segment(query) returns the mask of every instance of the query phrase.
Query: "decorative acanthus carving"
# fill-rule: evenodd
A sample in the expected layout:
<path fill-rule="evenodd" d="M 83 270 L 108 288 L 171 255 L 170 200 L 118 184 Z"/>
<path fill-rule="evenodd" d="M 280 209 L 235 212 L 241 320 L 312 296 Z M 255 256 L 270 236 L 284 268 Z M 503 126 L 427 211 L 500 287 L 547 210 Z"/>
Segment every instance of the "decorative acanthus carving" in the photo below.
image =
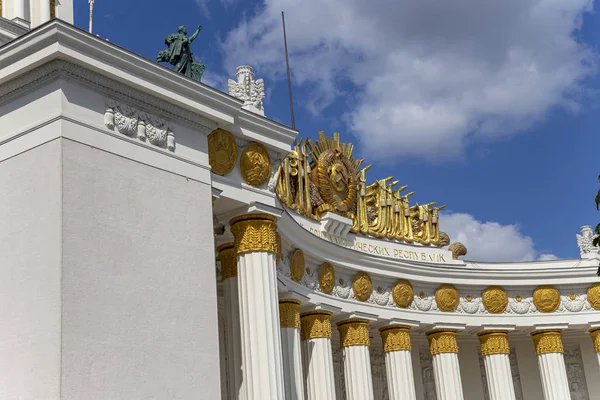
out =
<path fill-rule="evenodd" d="M 217 250 L 221 264 L 221 275 L 222 281 L 233 277 L 237 277 L 237 255 L 235 251 L 235 244 L 233 242 L 220 245 Z"/>
<path fill-rule="evenodd" d="M 593 241 L 598 235 L 594 234 L 591 226 L 581 226 L 580 234 L 576 234 L 577 243 L 580 250 L 580 254 L 582 258 L 586 258 L 593 255 L 598 255 L 600 252 L 600 247 L 593 245 Z"/>
<path fill-rule="evenodd" d="M 410 351 L 411 349 L 410 332 L 410 327 L 401 325 L 393 325 L 391 326 L 387 326 L 379 329 L 381 336 L 383 344 L 383 348 L 384 352 L 407 350 Z"/>
<path fill-rule="evenodd" d="M 458 353 L 458 348 L 457 344 L 456 337 L 457 330 L 449 329 L 443 330 L 434 330 L 426 333 L 427 338 L 429 342 L 430 348 L 430 352 L 432 356 L 443 353 Z"/>
<path fill-rule="evenodd" d="M 510 350 L 508 342 L 508 331 L 484 331 L 477 334 L 480 341 L 480 351 L 483 356 L 498 354 L 510 354 Z"/>
<path fill-rule="evenodd" d="M 264 214 L 249 214 L 236 217 L 230 221 L 231 231 L 235 239 L 235 246 L 237 254 L 241 254 L 249 252 L 269 252 L 277 255 L 277 243 L 276 234 L 277 226 L 275 222 L 276 218 L 270 215 Z"/>
<path fill-rule="evenodd" d="M 369 320 L 358 318 L 351 319 L 338 322 L 337 325 L 340 336 L 340 347 L 359 346 L 370 346 L 369 327 Z"/>
<path fill-rule="evenodd" d="M 300 315 L 301 319 L 301 341 L 319 338 L 327 338 L 331 339 L 331 319 L 332 313 L 327 311 L 312 311 Z"/>
<path fill-rule="evenodd" d="M 539 330 L 531 333 L 532 338 L 535 346 L 536 352 L 539 355 L 550 353 L 564 353 L 564 350 L 562 342 L 562 332 L 559 330 Z"/>
<path fill-rule="evenodd" d="M 280 323 L 281 328 L 300 328 L 300 316 L 299 312 L 300 308 L 300 301 L 293 299 L 279 299 Z"/>
<path fill-rule="evenodd" d="M 171 151 L 175 151 L 175 139 L 167 121 L 146 112 L 142 112 L 128 105 L 112 99 L 107 99 L 104 117 L 104 123 L 107 128 L 111 130 L 115 129 L 120 133 L 131 137 L 135 137 L 142 141 L 147 141 L 152 144 L 159 147 L 166 148 Z"/>

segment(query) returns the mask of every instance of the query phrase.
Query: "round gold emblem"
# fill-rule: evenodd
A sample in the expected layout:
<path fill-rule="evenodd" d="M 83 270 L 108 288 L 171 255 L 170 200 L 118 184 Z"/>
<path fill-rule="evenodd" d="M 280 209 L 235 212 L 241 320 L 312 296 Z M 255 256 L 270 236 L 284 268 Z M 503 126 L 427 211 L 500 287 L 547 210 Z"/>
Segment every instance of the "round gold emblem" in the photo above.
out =
<path fill-rule="evenodd" d="M 360 272 L 355 275 L 354 281 L 352 286 L 354 294 L 357 300 L 361 301 L 365 301 L 369 299 L 372 293 L 372 282 L 370 276 L 364 272 Z"/>
<path fill-rule="evenodd" d="M 547 285 L 540 286 L 534 291 L 533 298 L 534 304 L 539 311 L 548 313 L 555 312 L 558 308 L 560 304 L 560 293 L 555 287 Z"/>
<path fill-rule="evenodd" d="M 458 306 L 459 302 L 459 293 L 457 289 L 452 285 L 448 284 L 442 284 L 437 290 L 435 294 L 435 299 L 439 309 L 445 312 L 452 312 L 456 310 Z"/>
<path fill-rule="evenodd" d="M 316 176 L 317 187 L 320 195 L 324 202 L 317 211 L 321 213 L 328 211 L 336 212 L 345 215 L 355 206 L 357 191 L 358 172 L 356 167 L 347 155 L 338 147 L 323 151 L 319 156 L 317 160 L 317 167 L 313 172 Z"/>
<path fill-rule="evenodd" d="M 392 290 L 392 296 L 394 301 L 398 307 L 403 308 L 407 308 L 413 302 L 414 298 L 414 290 L 411 284 L 408 280 L 400 279 L 396 283 Z"/>
<path fill-rule="evenodd" d="M 599 310 L 600 310 L 600 283 L 596 283 L 592 285 L 588 288 L 587 294 L 587 298 L 589 303 L 594 309 Z"/>
<path fill-rule="evenodd" d="M 282 261 L 283 257 L 283 253 L 281 237 L 278 231 L 275 233 L 276 237 L 276 248 L 277 252 L 276 253 L 276 264 L 278 264 Z"/>
<path fill-rule="evenodd" d="M 508 305 L 508 296 L 506 292 L 502 287 L 496 286 L 490 286 L 484 290 L 482 298 L 483 303 L 488 312 L 492 314 L 499 314 L 503 313 L 506 309 Z"/>
<path fill-rule="evenodd" d="M 271 162 L 269 154 L 265 146 L 259 143 L 254 142 L 247 145 L 243 151 L 240 160 L 240 165 L 242 176 L 245 182 L 253 186 L 261 186 L 268 181 L 271 171 Z"/>
<path fill-rule="evenodd" d="M 222 129 L 217 129 L 208 135 L 208 154 L 212 172 L 222 176 L 227 175 L 234 167 L 237 161 L 238 149 L 233 135 L 229 132 Z"/>
<path fill-rule="evenodd" d="M 324 262 L 319 269 L 319 286 L 321 291 L 326 294 L 330 294 L 333 290 L 335 282 L 335 271 L 333 267 L 330 263 Z"/>
<path fill-rule="evenodd" d="M 294 253 L 291 260 L 290 267 L 290 272 L 292 280 L 299 282 L 302 278 L 304 274 L 305 268 L 305 260 L 303 252 L 301 249 L 297 249 Z"/>

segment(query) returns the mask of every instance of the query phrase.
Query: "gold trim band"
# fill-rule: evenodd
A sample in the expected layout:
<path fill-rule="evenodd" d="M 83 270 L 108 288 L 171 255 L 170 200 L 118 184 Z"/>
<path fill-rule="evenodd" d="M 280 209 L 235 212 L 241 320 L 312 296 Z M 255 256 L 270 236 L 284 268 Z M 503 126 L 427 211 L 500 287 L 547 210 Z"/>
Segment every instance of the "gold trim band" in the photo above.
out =
<path fill-rule="evenodd" d="M 279 299 L 280 325 L 281 328 L 300 328 L 300 316 L 299 311 L 301 302 L 295 299 Z"/>
<path fill-rule="evenodd" d="M 499 354 L 510 354 L 510 349 L 508 341 L 508 331 L 504 330 L 486 330 L 478 333 L 481 349 L 482 356 L 492 355 Z"/>
<path fill-rule="evenodd" d="M 564 350 L 562 342 L 562 330 L 555 330 L 549 329 L 547 330 L 540 330 L 532 332 L 531 336 L 535 345 L 536 353 L 539 355 L 551 353 L 564 353 Z"/>
<path fill-rule="evenodd" d="M 453 329 L 438 329 L 427 332 L 426 334 L 430 347 L 430 352 L 431 356 L 443 353 L 458 353 L 458 347 L 456 339 L 456 335 L 458 331 Z"/>
<path fill-rule="evenodd" d="M 353 318 L 338 322 L 337 325 L 340 336 L 340 347 L 359 346 L 370 346 L 369 329 L 369 320 L 360 318 Z"/>
<path fill-rule="evenodd" d="M 221 264 L 221 277 L 222 281 L 233 277 L 237 277 L 237 255 L 235 251 L 235 244 L 232 242 L 221 245 L 217 247 L 217 251 Z"/>
<path fill-rule="evenodd" d="M 410 326 L 402 325 L 390 325 L 379 329 L 382 338 L 383 348 L 384 352 L 400 351 L 405 350 L 410 351 L 412 348 L 410 338 Z"/>
<path fill-rule="evenodd" d="M 594 328 L 589 331 L 590 334 L 594 345 L 595 352 L 599 353 L 600 351 L 600 328 Z"/>
<path fill-rule="evenodd" d="M 277 228 L 276 221 L 276 217 L 268 214 L 249 214 L 236 217 L 230 220 L 231 232 L 234 234 L 236 253 L 240 254 L 257 251 L 260 252 L 269 252 L 277 255 L 277 243 L 276 234 Z"/>
<path fill-rule="evenodd" d="M 300 314 L 301 324 L 301 330 L 300 335 L 302 341 L 319 338 L 331 338 L 331 319 L 332 313 L 324 310 L 317 311 L 313 311 Z"/>

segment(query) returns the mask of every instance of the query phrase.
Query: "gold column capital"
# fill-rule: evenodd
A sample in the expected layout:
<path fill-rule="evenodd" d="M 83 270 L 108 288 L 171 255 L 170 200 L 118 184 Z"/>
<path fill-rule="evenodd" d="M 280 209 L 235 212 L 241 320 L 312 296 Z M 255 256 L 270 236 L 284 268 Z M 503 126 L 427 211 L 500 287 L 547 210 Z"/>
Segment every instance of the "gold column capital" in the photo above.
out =
<path fill-rule="evenodd" d="M 340 336 L 340 347 L 359 346 L 370 346 L 369 329 L 370 320 L 359 318 L 352 318 L 337 322 L 337 325 Z"/>
<path fill-rule="evenodd" d="M 389 325 L 391 326 L 386 326 L 379 329 L 382 339 L 384 352 L 388 352 L 405 350 L 410 351 L 412 348 L 410 338 L 410 326 L 402 325 Z"/>
<path fill-rule="evenodd" d="M 600 327 L 596 328 L 594 328 L 589 331 L 590 334 L 594 345 L 595 352 L 599 353 L 600 351 Z"/>
<path fill-rule="evenodd" d="M 255 251 L 262 252 L 269 252 L 277 255 L 278 246 L 276 235 L 277 228 L 276 221 L 276 217 L 268 214 L 248 214 L 239 216 L 230 219 L 231 232 L 234 234 L 236 253 L 241 254 Z"/>
<path fill-rule="evenodd" d="M 508 331 L 504 330 L 485 330 L 478 333 L 481 349 L 482 356 L 492 355 L 497 354 L 510 354 L 510 349 L 508 341 Z"/>
<path fill-rule="evenodd" d="M 294 299 L 279 299 L 280 323 L 280 328 L 300 328 L 300 307 L 301 301 Z"/>
<path fill-rule="evenodd" d="M 436 329 L 426 333 L 427 338 L 429 342 L 430 348 L 430 352 L 432 356 L 443 353 L 458 353 L 458 347 L 456 339 L 456 335 L 459 330 L 451 329 Z"/>
<path fill-rule="evenodd" d="M 318 310 L 316 311 L 312 311 L 300 314 L 301 328 L 300 336 L 302 341 L 319 338 L 331 338 L 331 317 L 333 313 L 323 310 Z"/>
<path fill-rule="evenodd" d="M 538 330 L 531 333 L 531 336 L 535 345 L 537 355 L 541 355 L 551 353 L 564 353 L 564 350 L 562 342 L 562 331 L 559 329 L 547 329 L 543 330 Z"/>
<path fill-rule="evenodd" d="M 237 255 L 235 251 L 235 245 L 232 241 L 221 245 L 217 247 L 217 252 L 219 256 L 221 263 L 221 276 L 222 282 L 229 278 L 237 277 Z"/>

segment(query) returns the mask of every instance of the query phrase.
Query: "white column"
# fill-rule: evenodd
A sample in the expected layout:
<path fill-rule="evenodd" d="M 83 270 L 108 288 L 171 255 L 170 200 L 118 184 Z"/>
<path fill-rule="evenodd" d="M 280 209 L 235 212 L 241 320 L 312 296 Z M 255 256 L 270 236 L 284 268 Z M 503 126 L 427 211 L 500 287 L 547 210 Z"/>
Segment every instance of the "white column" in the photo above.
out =
<path fill-rule="evenodd" d="M 374 400 L 374 396 L 369 351 L 370 342 L 369 333 L 369 320 L 358 318 L 351 318 L 337 323 L 338 330 L 340 335 L 340 346 L 342 347 L 344 364 L 344 373 L 346 388 L 346 400 Z"/>
<path fill-rule="evenodd" d="M 389 400 L 416 400 L 415 385 L 412 365 L 410 332 L 410 327 L 403 325 L 389 325 L 380 329 L 385 357 L 387 380 L 389 396 Z"/>
<path fill-rule="evenodd" d="M 284 384 L 285 400 L 304 400 L 304 382 L 302 368 L 302 363 L 300 339 L 300 317 L 299 313 L 300 307 L 300 301 L 293 299 L 279 299 L 279 305 L 283 360 Z"/>
<path fill-rule="evenodd" d="M 221 276 L 223 283 L 224 306 L 225 312 L 225 329 L 228 379 L 227 385 L 228 399 L 233 400 L 243 398 L 242 379 L 242 356 L 240 332 L 240 316 L 238 292 L 237 271 L 237 256 L 235 252 L 234 243 L 226 243 L 218 247 L 217 250 L 221 264 Z"/>
<path fill-rule="evenodd" d="M 564 350 L 561 337 L 563 332 L 558 329 L 535 330 L 531 335 L 535 345 L 536 352 L 538 356 L 538 364 L 541 378 L 544 397 L 545 400 L 569 400 L 571 399 L 568 381 L 564 359 Z"/>
<path fill-rule="evenodd" d="M 249 214 L 233 218 L 230 222 L 232 232 L 234 236 L 238 263 L 238 289 L 239 299 L 243 386 L 247 400 L 283 400 L 283 383 L 281 337 L 279 325 L 279 315 L 275 261 L 275 255 L 277 251 L 275 217 L 267 214 Z"/>
<path fill-rule="evenodd" d="M 593 342 L 594 348 L 595 351 L 597 356 L 599 365 L 600 365 L 600 327 L 596 328 L 594 328 L 589 331 L 590 334 Z"/>
<path fill-rule="evenodd" d="M 40 25 L 50 20 L 51 16 L 50 7 L 50 0 L 36 0 L 39 4 L 40 19 L 39 24 Z"/>
<path fill-rule="evenodd" d="M 481 346 L 481 353 L 483 357 L 486 373 L 490 400 L 514 400 L 516 399 L 509 356 L 510 350 L 508 339 L 508 331 L 502 330 L 487 330 L 478 333 Z"/>
<path fill-rule="evenodd" d="M 458 356 L 458 348 L 456 340 L 456 336 L 457 330 L 451 329 L 437 329 L 426 333 L 430 346 L 430 351 L 432 358 L 437 397 L 438 400 L 464 400 L 460 371 Z"/>
<path fill-rule="evenodd" d="M 26 20 L 26 0 L 13 0 L 13 14 L 14 18 L 21 18 L 22 20 Z"/>
<path fill-rule="evenodd" d="M 307 400 L 336 400 L 335 383 L 332 352 L 331 345 L 331 319 L 332 313 L 324 310 L 318 310 L 301 314 L 301 336 L 302 358 L 303 370 L 305 378 L 305 390 Z"/>

